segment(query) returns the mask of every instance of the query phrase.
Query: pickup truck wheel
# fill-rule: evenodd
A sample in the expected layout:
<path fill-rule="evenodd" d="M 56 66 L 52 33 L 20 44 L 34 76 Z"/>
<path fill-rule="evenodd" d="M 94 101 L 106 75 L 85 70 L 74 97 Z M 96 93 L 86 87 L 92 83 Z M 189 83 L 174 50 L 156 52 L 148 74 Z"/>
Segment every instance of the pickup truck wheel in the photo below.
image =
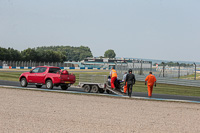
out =
<path fill-rule="evenodd" d="M 41 85 L 36 85 L 37 88 L 41 88 L 43 86 Z"/>
<path fill-rule="evenodd" d="M 92 85 L 92 87 L 91 92 L 96 93 L 98 93 L 99 87 L 96 85 Z"/>
<path fill-rule="evenodd" d="M 51 80 L 47 80 L 46 83 L 46 88 L 49 89 L 53 89 L 53 84 Z"/>
<path fill-rule="evenodd" d="M 84 91 L 89 93 L 91 90 L 90 85 L 86 85 L 82 88 L 84 88 Z"/>
<path fill-rule="evenodd" d="M 99 92 L 102 93 L 106 92 L 105 91 L 103 88 L 99 88 Z"/>
<path fill-rule="evenodd" d="M 68 85 L 61 85 L 61 89 L 63 90 L 67 90 L 68 89 Z"/>
<path fill-rule="evenodd" d="M 27 83 L 28 85 L 26 78 L 22 78 L 20 81 L 21 86 L 23 87 L 27 87 Z"/>

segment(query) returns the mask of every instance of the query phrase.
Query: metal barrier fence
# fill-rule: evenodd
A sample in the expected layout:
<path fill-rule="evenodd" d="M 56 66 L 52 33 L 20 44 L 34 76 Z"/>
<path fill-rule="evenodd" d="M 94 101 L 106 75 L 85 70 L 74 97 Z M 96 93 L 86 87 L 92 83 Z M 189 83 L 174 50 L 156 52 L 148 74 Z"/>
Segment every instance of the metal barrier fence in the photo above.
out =
<path fill-rule="evenodd" d="M 32 67 L 43 66 L 47 65 L 45 66 L 50 66 L 65 67 L 74 67 L 74 66 L 73 64 L 69 64 L 68 62 L 68 64 L 61 62 L 40 62 L 24 61 L 1 61 L 0 59 L 0 66 L 5 66 L 20 67 Z"/>
<path fill-rule="evenodd" d="M 116 62 L 116 69 L 120 78 L 122 78 L 123 74 L 129 70 L 129 69 L 133 69 L 132 70 L 135 75 L 143 75 L 147 76 L 151 70 L 156 77 L 174 78 L 180 78 L 182 76 L 190 75 L 196 73 L 196 71 L 195 67 L 184 67 L 176 66 L 170 67 L 168 66 L 152 67 L 152 64 L 148 63 L 144 64 L 146 63 L 138 62 L 140 63 L 130 64 L 117 64 Z M 195 77 L 194 78 L 195 80 Z"/>
<path fill-rule="evenodd" d="M 133 69 L 132 70 L 135 75 L 146 75 L 146 74 L 150 72 L 148 71 L 154 71 L 154 69 L 152 67 L 152 62 L 144 61 L 134 61 L 131 63 L 125 63 L 127 64 L 117 63 L 115 64 L 115 68 L 117 71 L 119 79 L 120 78 L 122 78 L 124 73 L 125 71 L 126 73 L 129 69 Z"/>
<path fill-rule="evenodd" d="M 157 83 L 168 84 L 176 85 L 187 86 L 200 87 L 200 80 L 190 80 L 184 79 L 172 78 L 160 77 L 156 77 L 157 81 Z M 136 75 L 136 80 L 139 81 L 145 81 L 146 76 L 142 75 Z"/>
<path fill-rule="evenodd" d="M 123 78 L 124 72 L 128 72 L 129 69 L 133 69 L 132 70 L 136 77 L 136 83 L 133 87 L 133 92 L 146 92 L 147 94 L 147 88 L 144 84 L 145 79 L 146 77 L 149 73 L 151 70 L 153 73 L 154 76 L 155 74 L 157 81 L 157 87 L 155 87 L 153 93 L 159 94 L 176 95 L 189 96 L 194 98 L 199 97 L 200 97 L 200 80 L 196 80 L 196 65 L 192 67 L 182 67 L 178 66 L 174 67 L 164 66 L 156 67 L 152 67 L 147 63 L 148 64 L 144 64 L 138 63 L 133 65 L 127 64 L 121 65 L 123 64 L 116 63 L 116 68 L 118 75 L 119 78 Z M 186 76 L 184 80 L 182 76 Z"/>

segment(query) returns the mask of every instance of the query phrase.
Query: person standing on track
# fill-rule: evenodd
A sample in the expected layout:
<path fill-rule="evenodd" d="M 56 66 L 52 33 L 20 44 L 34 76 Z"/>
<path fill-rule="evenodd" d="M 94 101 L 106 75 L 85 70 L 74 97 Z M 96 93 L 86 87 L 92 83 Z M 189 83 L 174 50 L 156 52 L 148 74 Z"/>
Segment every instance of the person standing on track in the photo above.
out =
<path fill-rule="evenodd" d="M 128 94 L 129 97 L 131 97 L 132 93 L 132 88 L 135 83 L 136 79 L 135 80 L 135 76 L 136 75 L 132 74 L 132 69 L 129 69 L 128 73 L 126 77 L 125 84 L 127 84 Z"/>
<path fill-rule="evenodd" d="M 110 72 L 111 82 L 111 89 L 115 90 L 115 85 L 114 84 L 117 78 L 117 73 L 115 69 L 114 68 L 113 66 Z"/>
<path fill-rule="evenodd" d="M 145 86 L 147 84 L 148 90 L 148 97 L 151 97 L 152 96 L 153 86 L 153 84 L 156 88 L 156 77 L 151 73 L 153 72 L 149 72 L 149 75 L 146 77 L 145 82 Z M 147 83 L 147 82 L 148 82 L 149 83 Z"/>
<path fill-rule="evenodd" d="M 127 72 L 125 72 L 123 76 L 123 80 L 121 81 L 124 81 L 125 85 L 124 86 L 124 94 L 126 94 L 127 88 L 127 82 L 125 83 L 126 78 L 127 74 Z"/>

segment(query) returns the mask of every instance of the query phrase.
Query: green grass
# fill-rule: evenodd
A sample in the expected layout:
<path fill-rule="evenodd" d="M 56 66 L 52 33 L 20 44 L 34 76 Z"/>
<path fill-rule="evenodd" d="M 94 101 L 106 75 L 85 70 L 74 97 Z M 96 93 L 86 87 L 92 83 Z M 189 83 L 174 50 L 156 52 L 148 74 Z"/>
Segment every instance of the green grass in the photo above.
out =
<path fill-rule="evenodd" d="M 177 85 L 161 84 L 157 83 L 157 86 L 153 88 L 153 93 L 162 94 L 177 95 L 192 96 L 196 96 L 200 97 L 200 87 L 195 87 L 183 86 Z M 19 77 L 22 72 L 6 72 L 0 71 L 0 80 L 17 81 L 19 81 Z M 73 85 L 78 85 L 79 81 L 79 74 L 100 75 L 109 75 L 109 72 L 103 72 L 99 71 L 101 72 L 70 72 L 74 74 L 75 74 L 76 78 L 76 83 Z M 136 83 L 133 87 L 133 93 L 136 92 L 143 92 L 147 93 L 147 86 L 144 85 L 144 82 L 136 81 Z"/>
<path fill-rule="evenodd" d="M 14 81 L 19 81 L 19 76 L 24 72 L 6 72 L 0 71 L 0 80 Z"/>
<path fill-rule="evenodd" d="M 0 80 L 15 81 L 19 81 L 19 76 L 24 72 L 8 72 L 0 71 Z M 72 73 L 76 76 L 76 81 L 77 85 L 79 81 L 79 74 L 83 74 L 94 75 L 109 75 L 109 72 L 69 72 Z"/>
<path fill-rule="evenodd" d="M 199 98 L 200 94 L 200 87 L 193 87 L 187 86 L 175 85 L 165 84 L 161 84 L 157 83 L 157 86 L 153 88 L 153 93 L 160 94 L 178 95 L 189 96 L 198 96 Z M 134 91 L 137 92 L 146 92 L 147 94 L 147 86 L 144 85 L 144 82 L 136 81 L 136 83 L 133 87 L 133 93 Z"/>
<path fill-rule="evenodd" d="M 194 80 L 194 76 L 196 75 L 192 74 L 191 75 L 181 76 L 180 79 L 183 79 Z M 200 73 L 197 73 L 196 76 L 196 80 L 200 80 Z"/>

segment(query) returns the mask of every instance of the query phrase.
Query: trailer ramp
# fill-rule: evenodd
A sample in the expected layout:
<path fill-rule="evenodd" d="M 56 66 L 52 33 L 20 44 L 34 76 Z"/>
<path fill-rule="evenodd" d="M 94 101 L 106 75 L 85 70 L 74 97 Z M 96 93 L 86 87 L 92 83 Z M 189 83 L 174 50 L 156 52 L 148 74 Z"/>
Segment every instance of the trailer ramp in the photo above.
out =
<path fill-rule="evenodd" d="M 124 94 L 117 90 L 114 90 L 110 88 L 110 87 L 106 85 L 106 89 L 117 95 L 122 95 L 123 97 Z"/>

